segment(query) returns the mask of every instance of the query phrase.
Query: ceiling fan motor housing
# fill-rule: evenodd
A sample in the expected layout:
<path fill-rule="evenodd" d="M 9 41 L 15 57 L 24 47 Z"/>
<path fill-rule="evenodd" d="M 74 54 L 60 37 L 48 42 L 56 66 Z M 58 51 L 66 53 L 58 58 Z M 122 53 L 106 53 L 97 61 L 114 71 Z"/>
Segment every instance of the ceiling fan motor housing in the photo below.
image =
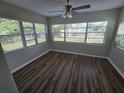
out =
<path fill-rule="evenodd" d="M 68 13 L 70 13 L 72 9 L 72 6 L 71 5 L 66 5 L 68 6 L 65 6 L 67 14 Z"/>

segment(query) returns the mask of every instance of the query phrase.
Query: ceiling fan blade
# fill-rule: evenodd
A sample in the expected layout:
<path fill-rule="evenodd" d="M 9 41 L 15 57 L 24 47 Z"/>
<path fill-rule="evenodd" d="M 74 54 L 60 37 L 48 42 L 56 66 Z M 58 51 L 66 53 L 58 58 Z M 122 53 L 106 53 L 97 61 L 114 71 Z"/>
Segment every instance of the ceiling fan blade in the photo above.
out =
<path fill-rule="evenodd" d="M 90 8 L 92 6 L 88 4 L 89 5 L 80 6 L 72 8 L 72 10 L 77 10 Z"/>
<path fill-rule="evenodd" d="M 49 13 L 60 12 L 64 12 L 64 10 L 59 10 L 61 11 L 51 11 L 47 13 Z"/>

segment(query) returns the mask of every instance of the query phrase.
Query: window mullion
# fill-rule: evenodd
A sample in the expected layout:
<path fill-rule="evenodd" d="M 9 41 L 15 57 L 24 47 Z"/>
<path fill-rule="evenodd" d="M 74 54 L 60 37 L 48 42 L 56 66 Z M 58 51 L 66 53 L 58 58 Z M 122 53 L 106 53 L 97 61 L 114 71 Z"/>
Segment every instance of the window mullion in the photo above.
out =
<path fill-rule="evenodd" d="M 45 28 L 44 30 L 45 30 L 44 34 L 45 34 L 46 43 L 48 40 L 48 29 L 47 31 L 48 27 L 44 24 Z"/>
<path fill-rule="evenodd" d="M 19 26 L 21 34 L 22 42 L 24 47 L 27 47 L 25 36 L 23 26 L 21 21 L 19 21 Z"/>
<path fill-rule="evenodd" d="M 66 42 L 66 24 L 64 24 L 64 42 Z"/>
<path fill-rule="evenodd" d="M 87 38 L 88 28 L 88 21 L 86 27 L 85 39 L 85 44 L 87 42 Z"/>
<path fill-rule="evenodd" d="M 33 23 L 33 36 L 34 34 L 36 44 L 38 44 L 37 35 L 35 25 L 35 23 Z"/>

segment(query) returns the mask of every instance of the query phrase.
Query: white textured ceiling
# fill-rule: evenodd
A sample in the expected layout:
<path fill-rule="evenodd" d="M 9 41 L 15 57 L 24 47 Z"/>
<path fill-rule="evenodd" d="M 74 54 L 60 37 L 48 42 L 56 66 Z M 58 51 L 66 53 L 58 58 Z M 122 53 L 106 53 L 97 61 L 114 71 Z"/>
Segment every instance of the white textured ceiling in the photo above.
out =
<path fill-rule="evenodd" d="M 64 1 L 65 2 L 67 1 L 65 0 L 0 0 L 11 4 L 12 4 L 25 9 L 29 10 L 33 12 L 35 12 L 44 16 L 49 16 L 47 17 L 56 16 L 61 14 L 63 13 L 47 13 L 50 11 L 60 10 L 64 9 Z M 124 6 L 124 0 L 70 0 L 70 4 L 71 3 L 73 7 L 87 4 L 91 4 L 91 8 L 90 9 L 86 9 L 78 11 L 79 12 L 87 12 L 96 11 L 105 10 L 117 8 L 122 7 Z M 63 3 L 61 3 L 59 2 L 63 2 Z"/>

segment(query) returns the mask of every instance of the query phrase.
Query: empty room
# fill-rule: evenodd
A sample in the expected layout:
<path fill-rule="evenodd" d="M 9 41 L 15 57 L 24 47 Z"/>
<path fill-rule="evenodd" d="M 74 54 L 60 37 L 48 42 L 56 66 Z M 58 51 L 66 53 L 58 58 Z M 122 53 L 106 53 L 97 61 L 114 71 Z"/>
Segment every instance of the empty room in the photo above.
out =
<path fill-rule="evenodd" d="M 124 0 L 0 0 L 0 93 L 124 93 Z"/>

